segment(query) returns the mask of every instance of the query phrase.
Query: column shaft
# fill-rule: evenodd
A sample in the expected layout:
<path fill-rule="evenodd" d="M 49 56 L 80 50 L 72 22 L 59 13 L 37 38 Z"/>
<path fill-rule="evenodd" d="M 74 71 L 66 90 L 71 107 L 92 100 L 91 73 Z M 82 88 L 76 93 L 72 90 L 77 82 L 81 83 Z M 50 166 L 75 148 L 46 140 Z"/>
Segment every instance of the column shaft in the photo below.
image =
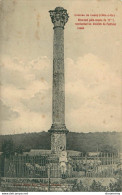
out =
<path fill-rule="evenodd" d="M 54 28 L 53 51 L 53 91 L 52 110 L 52 123 L 53 123 L 50 130 L 49 131 L 51 134 L 51 150 L 53 154 L 57 154 L 60 155 L 60 153 L 62 150 L 66 150 L 66 135 L 68 132 L 65 125 L 65 90 L 64 85 L 65 87 L 64 72 L 64 27 L 67 21 L 68 21 L 68 17 L 67 10 L 61 7 L 58 7 L 54 9 L 56 10 L 50 10 L 50 15 L 53 25 L 54 23 Z"/>
<path fill-rule="evenodd" d="M 53 52 L 53 111 L 52 116 L 53 124 L 57 125 L 57 128 L 62 125 L 65 124 L 65 96 L 64 79 L 64 31 L 62 27 L 56 27 L 55 29 L 54 27 L 54 31 Z"/>

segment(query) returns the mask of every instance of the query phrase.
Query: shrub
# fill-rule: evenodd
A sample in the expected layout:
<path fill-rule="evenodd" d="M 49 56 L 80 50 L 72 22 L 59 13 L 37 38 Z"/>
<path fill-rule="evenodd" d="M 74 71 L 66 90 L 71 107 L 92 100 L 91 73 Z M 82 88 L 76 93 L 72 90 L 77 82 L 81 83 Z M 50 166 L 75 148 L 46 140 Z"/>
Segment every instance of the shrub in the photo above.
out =
<path fill-rule="evenodd" d="M 122 177 L 120 176 L 114 184 L 113 182 L 109 184 L 110 191 L 113 192 L 121 192 L 122 190 L 122 186 L 121 188 L 122 184 Z"/>
<path fill-rule="evenodd" d="M 98 192 L 102 192 L 106 191 L 106 186 L 104 186 L 98 181 L 97 183 L 94 179 L 93 182 L 91 186 L 90 187 L 89 191 Z"/>
<path fill-rule="evenodd" d="M 74 184 L 72 188 L 72 192 L 88 192 L 88 188 L 83 186 L 82 182 L 81 180 L 78 184 L 77 178 L 75 181 L 74 179 Z"/>

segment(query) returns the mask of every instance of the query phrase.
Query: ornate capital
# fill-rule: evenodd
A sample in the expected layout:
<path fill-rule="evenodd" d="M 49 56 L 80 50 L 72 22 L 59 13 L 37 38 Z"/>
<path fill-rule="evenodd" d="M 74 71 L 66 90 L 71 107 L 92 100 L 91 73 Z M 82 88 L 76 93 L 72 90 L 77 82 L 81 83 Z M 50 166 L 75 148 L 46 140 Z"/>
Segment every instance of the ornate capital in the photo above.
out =
<path fill-rule="evenodd" d="M 67 10 L 61 7 L 56 7 L 55 10 L 51 10 L 49 11 L 52 22 L 54 24 L 54 28 L 59 27 L 65 28 L 64 27 L 67 22 L 69 17 L 67 13 Z"/>

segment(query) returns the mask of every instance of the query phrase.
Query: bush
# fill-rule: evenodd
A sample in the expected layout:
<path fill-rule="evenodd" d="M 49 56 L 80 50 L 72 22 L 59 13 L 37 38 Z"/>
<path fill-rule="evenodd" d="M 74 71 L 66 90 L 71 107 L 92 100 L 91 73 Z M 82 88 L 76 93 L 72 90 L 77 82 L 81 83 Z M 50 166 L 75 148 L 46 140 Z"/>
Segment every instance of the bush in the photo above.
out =
<path fill-rule="evenodd" d="M 7 158 L 9 158 L 9 157 L 14 155 L 15 152 L 13 140 L 11 139 L 9 140 L 5 140 L 2 144 L 2 150 L 3 154 L 2 155 Z"/>
<path fill-rule="evenodd" d="M 77 178 L 75 181 L 74 179 L 74 184 L 72 188 L 72 192 L 88 192 L 88 188 L 83 186 L 82 182 L 81 180 L 78 184 Z"/>
<path fill-rule="evenodd" d="M 93 182 L 91 186 L 90 185 L 90 190 L 88 191 L 90 191 L 93 192 L 91 191 L 96 192 L 102 192 L 106 191 L 106 186 L 104 186 L 98 181 L 97 183 L 94 179 Z"/>
<path fill-rule="evenodd" d="M 114 183 L 110 183 L 109 186 L 111 192 L 121 192 L 122 190 L 122 186 L 121 188 L 122 184 L 121 180 L 122 182 L 122 178 L 121 175 L 119 179 L 116 179 L 118 180 Z"/>

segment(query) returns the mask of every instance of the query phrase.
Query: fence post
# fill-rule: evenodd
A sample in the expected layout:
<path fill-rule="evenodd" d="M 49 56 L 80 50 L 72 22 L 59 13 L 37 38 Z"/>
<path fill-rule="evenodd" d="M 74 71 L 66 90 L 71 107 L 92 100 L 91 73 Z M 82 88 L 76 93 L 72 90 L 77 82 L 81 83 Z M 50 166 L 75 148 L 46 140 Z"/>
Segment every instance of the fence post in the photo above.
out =
<path fill-rule="evenodd" d="M 48 167 L 48 192 L 50 192 L 50 164 Z"/>
<path fill-rule="evenodd" d="M 113 152 L 112 154 L 112 176 L 113 174 Z"/>
<path fill-rule="evenodd" d="M 4 169 L 5 163 L 5 156 L 2 154 L 0 157 L 0 176 L 3 177 L 4 177 L 5 172 L 4 174 L 5 171 Z"/>

